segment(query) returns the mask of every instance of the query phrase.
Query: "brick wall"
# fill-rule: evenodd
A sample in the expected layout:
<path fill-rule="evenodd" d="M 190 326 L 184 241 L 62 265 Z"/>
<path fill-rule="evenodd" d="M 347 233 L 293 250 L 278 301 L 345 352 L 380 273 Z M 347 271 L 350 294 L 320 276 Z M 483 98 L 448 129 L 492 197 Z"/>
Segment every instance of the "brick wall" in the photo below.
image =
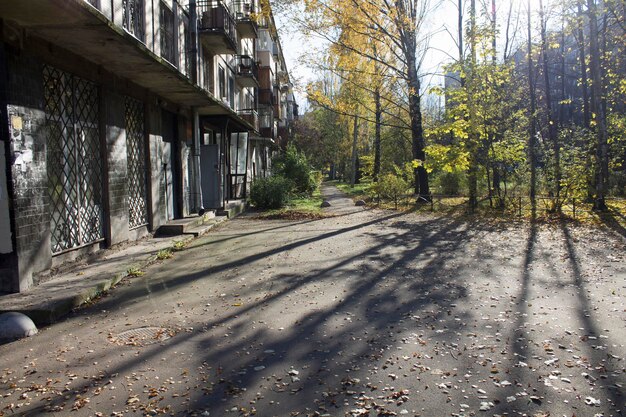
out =
<path fill-rule="evenodd" d="M 155 230 L 161 225 L 166 223 L 166 209 L 165 178 L 162 160 L 162 148 L 163 144 L 162 133 L 162 116 L 160 106 L 149 104 L 146 110 L 146 117 L 148 134 L 149 158 L 149 165 L 150 179 L 148 192 L 150 196 L 150 200 L 151 208 L 150 212 L 151 216 L 151 230 Z"/>
<path fill-rule="evenodd" d="M 10 143 L 10 174 L 13 197 L 12 213 L 14 217 L 16 251 L 18 258 L 18 276 L 12 284 L 12 291 L 22 291 L 33 285 L 33 273 L 49 268 L 51 263 L 50 242 L 50 222 L 48 207 L 48 195 L 46 161 L 46 148 L 45 115 L 43 109 L 43 95 L 42 62 L 23 53 L 15 53 L 7 50 L 6 59 L 8 68 L 6 93 L 8 128 Z"/>
<path fill-rule="evenodd" d="M 129 222 L 127 171 L 127 157 L 125 123 L 125 111 L 124 96 L 103 89 L 103 111 L 105 119 L 105 134 L 108 165 L 107 177 L 108 191 L 109 230 L 108 237 L 110 245 L 128 240 Z"/>

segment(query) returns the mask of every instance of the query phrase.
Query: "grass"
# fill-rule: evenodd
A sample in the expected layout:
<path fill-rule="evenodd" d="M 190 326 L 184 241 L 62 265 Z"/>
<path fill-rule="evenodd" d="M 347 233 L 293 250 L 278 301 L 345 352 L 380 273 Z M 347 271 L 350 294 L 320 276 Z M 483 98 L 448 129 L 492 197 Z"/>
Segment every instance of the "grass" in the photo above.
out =
<path fill-rule="evenodd" d="M 367 195 L 367 191 L 370 185 L 370 182 L 365 182 L 351 186 L 350 184 L 334 181 L 329 182 L 334 185 L 351 198 L 355 198 L 364 197 Z"/>
<path fill-rule="evenodd" d="M 320 190 L 318 188 L 310 197 L 304 196 L 292 198 L 286 207 L 279 209 L 267 210 L 260 213 L 255 217 L 265 219 L 286 219 L 290 220 L 305 219 L 314 219 L 328 217 L 321 209 L 322 198 Z"/>
<path fill-rule="evenodd" d="M 403 211 L 413 211 L 419 213 L 434 213 L 446 215 L 468 215 L 467 197 L 457 196 L 434 196 L 433 203 L 416 204 L 414 196 L 410 195 L 405 196 L 398 201 L 398 207 L 391 201 L 376 201 L 366 193 L 371 183 L 367 182 L 357 184 L 353 187 L 349 184 L 336 181 L 329 181 L 352 199 L 362 199 L 379 208 Z M 592 204 L 577 200 L 574 208 L 570 202 L 562 207 L 562 212 L 558 215 L 548 214 L 548 201 L 538 198 L 537 203 L 537 215 L 539 220 L 551 221 L 557 218 L 572 219 L 580 223 L 612 226 L 626 231 L 626 200 L 606 198 L 609 211 L 605 213 L 597 213 L 592 210 Z M 517 199 L 513 202 L 509 201 L 505 210 L 490 207 L 489 200 L 482 200 L 477 207 L 475 214 L 479 216 L 491 218 L 530 219 L 531 214 L 529 198 L 525 197 L 522 203 L 521 217 Z"/>

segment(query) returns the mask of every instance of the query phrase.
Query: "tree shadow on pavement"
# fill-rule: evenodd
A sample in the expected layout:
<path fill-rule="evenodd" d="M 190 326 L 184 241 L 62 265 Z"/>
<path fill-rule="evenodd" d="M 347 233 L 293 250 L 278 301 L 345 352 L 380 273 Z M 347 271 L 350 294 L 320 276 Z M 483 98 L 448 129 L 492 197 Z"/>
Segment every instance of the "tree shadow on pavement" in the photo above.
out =
<path fill-rule="evenodd" d="M 34 413 L 66 403 L 70 398 L 100 389 L 110 379 L 122 379 L 147 368 L 159 373 L 159 363 L 181 361 L 179 351 L 193 346 L 193 354 L 184 364 L 189 371 L 170 375 L 168 379 L 194 378 L 185 391 L 173 397 L 162 394 L 153 398 L 149 385 L 136 390 L 137 403 L 160 402 L 171 414 L 288 416 L 293 415 L 342 415 L 369 408 L 380 415 L 392 415 L 404 407 L 424 416 L 450 414 L 448 407 L 467 407 L 477 411 L 483 399 L 454 386 L 470 387 L 482 380 L 501 384 L 509 378 L 514 386 L 502 392 L 537 382 L 534 370 L 517 364 L 531 358 L 536 341 L 529 334 L 530 295 L 533 284 L 532 270 L 537 261 L 538 229 L 533 223 L 528 232 L 510 231 L 522 244 L 523 254 L 505 250 L 499 241 L 491 241 L 499 227 L 469 220 L 415 217 L 402 214 L 392 214 L 303 237 L 260 251 L 244 252 L 239 259 L 215 263 L 194 272 L 190 262 L 206 248 L 198 245 L 180 259 L 182 266 L 156 281 L 129 287 L 117 297 L 104 300 L 73 318 L 77 321 L 103 310 L 119 311 L 149 295 L 179 291 L 204 280 L 204 285 L 216 286 L 222 281 L 235 279 L 237 269 L 322 242 L 346 249 L 322 264 L 301 270 L 286 268 L 264 282 L 254 282 L 239 289 L 241 298 L 252 300 L 238 306 L 212 310 L 201 322 L 160 344 L 131 351 L 97 376 L 75 381 L 68 391 L 29 411 Z M 584 286 L 573 246 L 567 246 L 573 263 L 574 285 Z M 593 322 L 585 322 L 588 307 L 581 298 L 580 317 L 589 333 L 596 332 Z M 509 411 L 505 396 L 498 394 L 488 397 L 499 402 L 492 411 Z M 240 231 L 243 244 L 257 244 L 258 234 Z M 63 370 L 81 366 L 81 359 L 57 365 Z M 601 351 L 591 352 L 589 356 L 598 364 Z M 500 352 L 498 339 L 511 348 Z M 351 246 L 357 234 L 363 245 Z M 280 233 L 294 232 L 285 226 Z M 507 280 L 516 284 L 504 289 Z M 118 355 L 117 349 L 105 354 Z M 613 393 L 612 401 L 621 399 Z M 162 382 L 167 375 L 158 374 Z"/>

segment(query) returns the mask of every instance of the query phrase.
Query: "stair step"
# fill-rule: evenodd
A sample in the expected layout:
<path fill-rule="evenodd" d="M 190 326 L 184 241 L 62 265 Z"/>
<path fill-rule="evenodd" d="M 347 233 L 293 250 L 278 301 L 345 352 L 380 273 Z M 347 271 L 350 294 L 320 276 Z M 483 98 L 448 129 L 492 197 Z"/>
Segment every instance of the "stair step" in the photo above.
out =
<path fill-rule="evenodd" d="M 196 216 L 172 220 L 165 224 L 158 227 L 156 234 L 158 236 L 176 236 L 186 234 L 194 234 L 187 231 L 194 229 L 212 221 L 216 216 L 214 209 L 206 212 L 203 216 Z"/>

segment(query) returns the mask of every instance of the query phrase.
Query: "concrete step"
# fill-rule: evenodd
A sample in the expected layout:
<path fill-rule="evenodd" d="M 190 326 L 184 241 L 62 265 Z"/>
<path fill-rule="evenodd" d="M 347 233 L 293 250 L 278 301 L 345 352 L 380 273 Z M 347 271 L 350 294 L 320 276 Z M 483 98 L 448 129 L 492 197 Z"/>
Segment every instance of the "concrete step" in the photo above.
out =
<path fill-rule="evenodd" d="M 245 200 L 235 200 L 227 203 L 223 210 L 218 210 L 217 213 L 218 216 L 226 216 L 227 218 L 231 218 L 235 217 L 243 212 L 247 208 L 247 204 Z"/>
<path fill-rule="evenodd" d="M 201 226 L 215 218 L 216 214 L 214 210 L 206 211 L 203 216 L 194 216 L 172 220 L 165 224 L 160 226 L 159 227 L 156 232 L 156 236 L 175 236 L 187 234 L 194 234 L 192 233 L 188 233 L 188 231 Z"/>
<path fill-rule="evenodd" d="M 205 223 L 192 228 L 186 230 L 183 234 L 195 237 L 201 236 L 205 234 L 216 226 L 223 221 L 227 220 L 227 216 L 218 216 L 213 218 Z"/>

